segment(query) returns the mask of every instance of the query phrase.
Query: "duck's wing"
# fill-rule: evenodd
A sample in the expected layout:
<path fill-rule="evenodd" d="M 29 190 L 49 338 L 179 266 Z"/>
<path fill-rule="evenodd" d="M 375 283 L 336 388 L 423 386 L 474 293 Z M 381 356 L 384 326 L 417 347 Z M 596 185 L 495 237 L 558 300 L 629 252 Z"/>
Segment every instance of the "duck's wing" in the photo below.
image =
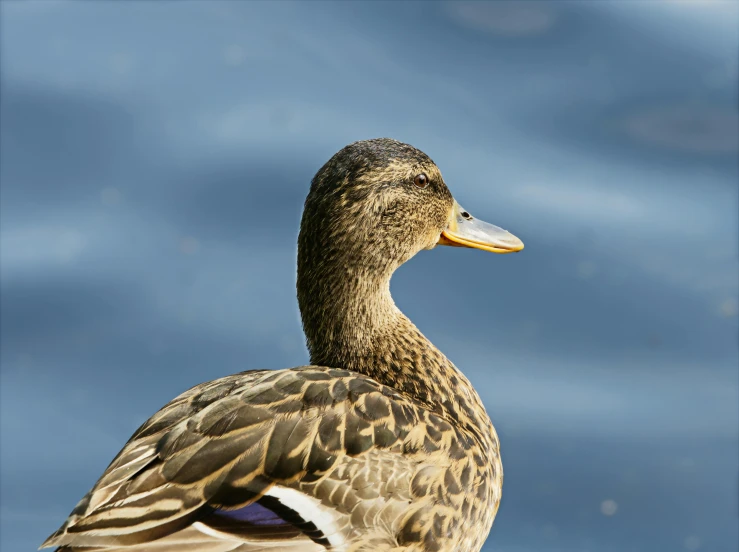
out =
<path fill-rule="evenodd" d="M 415 542 L 439 536 L 461 509 L 473 507 L 464 500 L 463 489 L 487 484 L 484 480 L 472 480 L 476 444 L 446 421 L 387 387 L 354 372 L 316 367 L 304 367 L 278 371 L 248 372 L 196 386 L 168 404 L 138 430 L 61 527 L 41 547 L 57 546 L 64 552 L 126 551 L 169 552 L 228 552 L 341 550 L 356 543 L 397 545 L 399 541 Z"/>

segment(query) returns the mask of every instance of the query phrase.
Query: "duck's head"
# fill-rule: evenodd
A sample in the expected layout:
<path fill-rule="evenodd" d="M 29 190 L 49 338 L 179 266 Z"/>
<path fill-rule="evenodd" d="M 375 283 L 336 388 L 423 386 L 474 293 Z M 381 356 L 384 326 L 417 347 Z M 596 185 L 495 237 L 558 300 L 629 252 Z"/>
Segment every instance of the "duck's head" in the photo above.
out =
<path fill-rule="evenodd" d="M 521 240 L 505 230 L 474 218 L 455 201 L 435 163 L 425 154 L 412 146 L 387 138 L 355 142 L 345 147 L 333 156 L 315 175 L 305 204 L 299 240 L 299 265 L 314 267 L 330 264 L 331 270 L 358 277 L 370 273 L 383 279 L 422 249 L 430 249 L 439 244 L 473 248 L 498 253 L 516 252 L 524 248 Z"/>

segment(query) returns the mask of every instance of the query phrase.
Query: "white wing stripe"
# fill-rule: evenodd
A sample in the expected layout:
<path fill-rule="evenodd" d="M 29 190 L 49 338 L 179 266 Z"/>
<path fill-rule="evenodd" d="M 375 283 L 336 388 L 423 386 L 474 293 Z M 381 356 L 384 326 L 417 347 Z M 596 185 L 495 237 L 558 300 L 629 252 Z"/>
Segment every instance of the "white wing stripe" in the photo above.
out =
<path fill-rule="evenodd" d="M 340 552 L 345 549 L 345 540 L 336 523 L 336 512 L 325 506 L 317 499 L 304 494 L 297 490 L 275 485 L 266 494 L 279 500 L 282 504 L 298 513 L 303 519 L 312 523 L 321 531 L 332 546 L 332 551 Z"/>

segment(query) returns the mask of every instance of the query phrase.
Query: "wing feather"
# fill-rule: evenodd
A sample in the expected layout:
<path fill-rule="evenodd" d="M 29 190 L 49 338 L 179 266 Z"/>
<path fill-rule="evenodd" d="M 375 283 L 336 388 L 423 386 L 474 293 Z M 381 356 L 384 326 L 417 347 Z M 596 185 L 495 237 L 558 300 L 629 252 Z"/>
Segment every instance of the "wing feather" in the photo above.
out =
<path fill-rule="evenodd" d="M 393 535 L 402 534 L 404 524 L 416 524 L 413 514 L 440 501 L 439 488 L 451 463 L 448 451 L 469 448 L 448 423 L 389 388 L 353 372 L 316 367 L 304 367 L 287 370 L 246 372 L 194 387 L 173 400 L 139 428 L 93 488 L 77 506 L 63 526 L 42 546 L 62 546 L 64 551 L 85 547 L 85 551 L 152 550 L 188 550 L 193 542 L 209 541 L 198 550 L 215 552 L 265 550 L 278 541 L 301 552 L 363 536 L 373 542 L 387 541 L 389 547 L 396 546 Z M 266 543 L 264 528 L 231 527 L 226 530 L 213 518 L 213 512 L 243 508 L 257 501 L 277 500 L 297 518 L 282 529 L 271 528 L 273 535 Z M 307 525 L 296 533 L 301 522 Z"/>

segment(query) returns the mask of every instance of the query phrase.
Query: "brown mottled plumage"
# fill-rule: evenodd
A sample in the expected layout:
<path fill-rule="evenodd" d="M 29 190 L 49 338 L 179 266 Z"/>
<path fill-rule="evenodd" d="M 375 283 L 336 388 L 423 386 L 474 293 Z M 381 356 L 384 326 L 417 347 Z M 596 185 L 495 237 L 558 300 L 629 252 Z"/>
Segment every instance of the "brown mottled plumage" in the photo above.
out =
<path fill-rule="evenodd" d="M 337 153 L 315 176 L 305 206 L 298 246 L 298 297 L 312 365 L 277 371 L 249 371 L 196 386 L 167 404 L 138 430 L 62 526 L 42 546 L 58 546 L 62 552 L 132 552 L 381 551 L 479 551 L 498 510 L 503 478 L 497 436 L 479 397 L 468 380 L 395 306 L 388 288 L 393 271 L 423 248 L 432 248 L 447 235 L 460 244 L 497 251 L 520 249 L 516 237 L 503 236 L 505 247 L 457 237 L 451 231 L 458 208 L 433 161 L 415 148 L 387 138 L 354 143 Z"/>

